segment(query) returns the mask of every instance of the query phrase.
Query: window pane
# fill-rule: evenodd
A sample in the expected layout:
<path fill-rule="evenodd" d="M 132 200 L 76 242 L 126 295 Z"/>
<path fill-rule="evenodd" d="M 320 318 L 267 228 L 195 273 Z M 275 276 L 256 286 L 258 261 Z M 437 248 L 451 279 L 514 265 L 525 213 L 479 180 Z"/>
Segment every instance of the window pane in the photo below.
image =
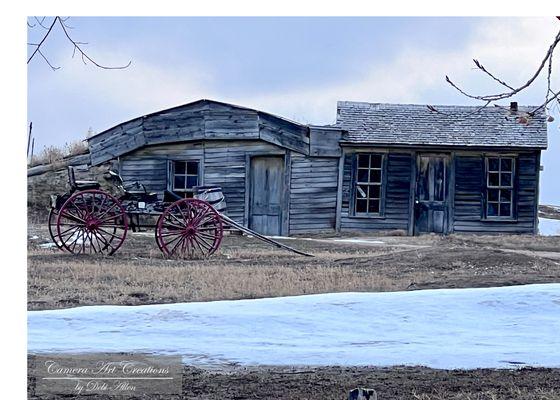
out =
<path fill-rule="evenodd" d="M 501 161 L 501 171 L 512 171 L 512 159 L 510 158 L 502 158 Z"/>
<path fill-rule="evenodd" d="M 359 213 L 366 213 L 367 211 L 367 200 L 359 199 L 356 202 L 356 212 Z"/>
<path fill-rule="evenodd" d="M 372 198 L 380 198 L 380 186 L 378 185 L 371 185 L 369 188 L 369 197 Z"/>
<path fill-rule="evenodd" d="M 379 200 L 371 200 L 369 201 L 368 212 L 371 213 L 379 213 L 379 207 L 380 205 Z"/>
<path fill-rule="evenodd" d="M 361 168 L 369 168 L 369 155 L 361 154 L 362 155 L 358 155 L 358 167 Z"/>
<path fill-rule="evenodd" d="M 489 173 L 488 176 L 488 185 L 491 186 L 499 186 L 499 173 Z"/>
<path fill-rule="evenodd" d="M 367 186 L 363 185 L 358 185 L 356 188 L 356 197 L 359 198 L 367 198 Z"/>
<path fill-rule="evenodd" d="M 198 177 L 196 176 L 187 176 L 187 188 L 193 188 L 193 187 L 198 185 Z"/>
<path fill-rule="evenodd" d="M 500 199 L 503 203 L 504 201 L 508 202 L 511 202 L 511 197 L 512 199 L 511 192 L 513 192 L 509 189 L 504 189 L 500 190 Z"/>
<path fill-rule="evenodd" d="M 358 177 L 357 181 L 359 182 L 366 183 L 368 182 L 368 170 L 366 169 L 358 169 Z"/>
<path fill-rule="evenodd" d="M 420 162 L 418 174 L 417 191 L 419 200 L 430 200 L 429 185 L 430 172 L 429 163 L 429 157 L 421 157 Z"/>
<path fill-rule="evenodd" d="M 488 202 L 488 216 L 498 216 L 498 203 L 494 203 Z"/>
<path fill-rule="evenodd" d="M 187 162 L 187 174 L 192 175 L 198 175 L 198 162 Z"/>
<path fill-rule="evenodd" d="M 488 189 L 488 201 L 492 201 L 496 202 L 499 201 L 499 189 Z"/>
<path fill-rule="evenodd" d="M 185 188 L 185 177 L 183 176 L 175 176 L 174 181 L 174 189 L 184 190 Z"/>
<path fill-rule="evenodd" d="M 372 154 L 371 157 L 371 168 L 381 168 L 382 166 L 382 155 Z"/>
<path fill-rule="evenodd" d="M 177 161 L 175 161 L 174 164 L 174 173 L 177 174 L 185 174 L 185 162 Z"/>
<path fill-rule="evenodd" d="M 501 186 L 511 186 L 512 182 L 511 176 L 512 174 L 508 172 L 509 173 L 502 173 L 501 176 Z"/>
<path fill-rule="evenodd" d="M 370 170 L 370 178 L 369 182 L 372 183 L 381 183 L 381 170 Z"/>
<path fill-rule="evenodd" d="M 499 159 L 497 158 L 488 158 L 488 170 L 491 171 L 499 171 Z"/>
<path fill-rule="evenodd" d="M 511 216 L 511 203 L 501 203 L 500 206 L 500 216 L 504 217 L 508 217 Z"/>
<path fill-rule="evenodd" d="M 444 193 L 445 185 L 445 165 L 443 159 L 437 159 L 434 165 L 434 199 L 432 200 L 439 201 L 443 201 L 445 198 Z"/>

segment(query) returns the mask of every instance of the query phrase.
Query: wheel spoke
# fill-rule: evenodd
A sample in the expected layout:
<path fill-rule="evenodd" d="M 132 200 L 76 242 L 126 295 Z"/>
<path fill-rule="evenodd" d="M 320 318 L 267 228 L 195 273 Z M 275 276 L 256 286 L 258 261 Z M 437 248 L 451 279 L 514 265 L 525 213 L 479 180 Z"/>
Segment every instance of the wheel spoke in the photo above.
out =
<path fill-rule="evenodd" d="M 57 221 L 57 233 L 56 237 L 60 239 L 61 246 L 68 251 L 75 254 L 87 253 L 91 254 L 98 253 L 105 253 L 112 254 L 121 246 L 126 236 L 128 225 L 126 214 L 119 201 L 108 193 L 98 190 L 89 190 L 73 194 L 62 206 L 59 211 Z"/>

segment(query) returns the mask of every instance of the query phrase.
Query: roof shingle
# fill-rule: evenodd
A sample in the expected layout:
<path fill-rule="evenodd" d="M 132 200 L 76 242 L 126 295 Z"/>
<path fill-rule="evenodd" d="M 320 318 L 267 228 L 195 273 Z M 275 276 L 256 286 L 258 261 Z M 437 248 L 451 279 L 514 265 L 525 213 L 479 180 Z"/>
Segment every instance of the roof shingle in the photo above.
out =
<path fill-rule="evenodd" d="M 536 107 L 518 107 L 518 113 L 502 107 L 487 107 L 473 114 L 477 107 L 473 106 L 434 106 L 440 113 L 431 111 L 424 105 L 369 103 L 361 102 L 339 101 L 337 105 L 337 126 L 347 132 L 343 137 L 343 141 L 354 143 L 371 144 L 450 146 L 547 148 L 547 129 L 546 116 L 543 111 L 539 112 L 525 124 L 519 122 L 518 118 Z"/>

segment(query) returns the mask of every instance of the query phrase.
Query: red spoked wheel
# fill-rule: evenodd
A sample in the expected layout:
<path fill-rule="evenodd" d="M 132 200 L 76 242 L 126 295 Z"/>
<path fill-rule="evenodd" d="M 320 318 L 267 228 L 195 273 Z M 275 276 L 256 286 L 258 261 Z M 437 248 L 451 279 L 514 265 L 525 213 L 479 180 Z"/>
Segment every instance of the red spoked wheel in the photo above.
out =
<path fill-rule="evenodd" d="M 59 237 L 58 236 L 57 227 L 57 223 L 59 212 L 56 208 L 52 207 L 50 211 L 49 210 L 48 221 L 48 227 L 50 236 L 53 242 L 59 249 L 63 249 L 63 246 L 61 241 Z"/>
<path fill-rule="evenodd" d="M 203 258 L 212 255 L 219 247 L 223 237 L 223 227 L 220 215 L 211 205 L 204 201 L 196 199 L 182 199 L 170 205 L 159 218 L 156 227 L 156 241 L 161 251 L 167 256 L 173 256 L 187 258 Z"/>
<path fill-rule="evenodd" d="M 57 236 L 64 249 L 74 254 L 95 253 L 112 254 L 118 250 L 124 241 L 128 228 L 128 223 L 126 213 L 119 200 L 104 191 L 98 190 L 88 190 L 73 194 L 63 205 L 60 210 L 57 221 Z"/>

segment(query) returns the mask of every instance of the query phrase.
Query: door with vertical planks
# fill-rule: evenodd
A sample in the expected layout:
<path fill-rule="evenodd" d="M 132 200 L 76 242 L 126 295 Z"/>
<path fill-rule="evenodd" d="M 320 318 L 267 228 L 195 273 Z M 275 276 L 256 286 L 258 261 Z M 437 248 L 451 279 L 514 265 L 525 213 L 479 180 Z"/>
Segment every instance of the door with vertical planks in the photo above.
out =
<path fill-rule="evenodd" d="M 445 233 L 447 230 L 448 208 L 448 171 L 449 157 L 446 155 L 434 154 L 419 154 L 417 160 L 417 175 L 414 212 L 415 214 L 414 234 L 431 233 Z"/>
<path fill-rule="evenodd" d="M 250 199 L 249 222 L 249 228 L 265 235 L 282 235 L 282 224 L 284 181 L 284 156 L 256 156 L 251 158 L 250 163 Z"/>

